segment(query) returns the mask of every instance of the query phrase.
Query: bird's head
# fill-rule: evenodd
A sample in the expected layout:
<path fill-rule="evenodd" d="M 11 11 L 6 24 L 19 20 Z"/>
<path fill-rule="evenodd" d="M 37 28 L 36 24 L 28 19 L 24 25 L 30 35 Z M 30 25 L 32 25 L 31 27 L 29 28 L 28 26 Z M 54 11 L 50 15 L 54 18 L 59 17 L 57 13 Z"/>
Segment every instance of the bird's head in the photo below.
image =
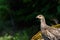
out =
<path fill-rule="evenodd" d="M 35 18 L 41 19 L 39 20 L 44 19 L 44 16 L 42 15 L 37 15 L 38 16 Z"/>

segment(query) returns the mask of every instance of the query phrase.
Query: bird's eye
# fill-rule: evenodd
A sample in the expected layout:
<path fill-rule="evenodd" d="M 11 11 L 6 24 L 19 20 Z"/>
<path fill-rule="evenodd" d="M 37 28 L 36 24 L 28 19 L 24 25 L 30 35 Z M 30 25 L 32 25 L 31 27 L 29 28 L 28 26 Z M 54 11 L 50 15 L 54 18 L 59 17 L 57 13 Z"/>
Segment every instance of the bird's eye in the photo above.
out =
<path fill-rule="evenodd" d="M 41 17 L 40 15 L 39 17 Z"/>

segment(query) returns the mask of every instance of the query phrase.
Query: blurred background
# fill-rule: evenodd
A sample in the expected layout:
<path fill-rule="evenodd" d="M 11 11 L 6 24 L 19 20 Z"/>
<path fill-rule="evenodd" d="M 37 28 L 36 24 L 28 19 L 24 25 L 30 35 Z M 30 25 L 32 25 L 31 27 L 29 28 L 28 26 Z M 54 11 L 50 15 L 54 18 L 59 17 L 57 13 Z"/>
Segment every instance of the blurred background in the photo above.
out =
<path fill-rule="evenodd" d="M 54 19 L 54 18 L 58 20 L 59 20 L 59 24 L 60 22 L 60 0 L 0 0 L 0 40 L 30 40 L 32 36 L 36 34 L 40 29 L 40 23 L 38 19 L 36 19 L 36 16 L 40 14 L 44 15 L 46 19 L 47 24 L 50 25 L 52 24 L 53 26 L 55 24 L 52 19 Z"/>

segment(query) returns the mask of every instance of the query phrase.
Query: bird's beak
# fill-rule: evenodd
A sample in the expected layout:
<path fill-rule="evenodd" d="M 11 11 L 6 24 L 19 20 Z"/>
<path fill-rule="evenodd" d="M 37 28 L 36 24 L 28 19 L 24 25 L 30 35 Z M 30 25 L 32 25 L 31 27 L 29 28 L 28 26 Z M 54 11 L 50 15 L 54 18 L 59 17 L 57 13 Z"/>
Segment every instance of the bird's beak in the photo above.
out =
<path fill-rule="evenodd" d="M 36 16 L 36 18 L 37 18 L 37 17 Z"/>
<path fill-rule="evenodd" d="M 36 18 L 38 18 L 37 16 Z"/>

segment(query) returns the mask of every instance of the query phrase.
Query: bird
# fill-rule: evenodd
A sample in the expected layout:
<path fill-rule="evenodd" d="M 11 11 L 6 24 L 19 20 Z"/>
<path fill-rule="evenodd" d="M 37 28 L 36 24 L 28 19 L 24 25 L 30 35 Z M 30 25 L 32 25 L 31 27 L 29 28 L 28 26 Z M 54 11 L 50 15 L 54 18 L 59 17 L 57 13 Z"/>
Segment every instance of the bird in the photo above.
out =
<path fill-rule="evenodd" d="M 41 25 L 41 33 L 43 34 L 51 40 L 59 40 L 60 38 L 60 30 L 59 32 L 58 28 L 54 28 L 46 24 L 45 17 L 42 15 L 37 15 L 36 18 L 38 18 L 40 20 L 41 24 L 40 27 Z M 60 29 L 60 28 L 59 27 L 59 29 Z"/>
<path fill-rule="evenodd" d="M 36 33 L 36 34 L 32 36 L 31 40 L 44 40 L 44 38 L 42 38 L 42 34 L 40 30 Z M 60 28 L 60 24 L 56 24 L 58 25 L 53 25 L 50 27 L 56 28 Z"/>
<path fill-rule="evenodd" d="M 42 34 L 40 30 L 36 33 L 36 34 L 32 36 L 31 40 L 44 40 L 44 38 L 42 38 Z M 58 28 L 59 32 L 60 30 L 60 24 L 57 24 L 55 25 L 50 26 L 53 28 Z"/>

